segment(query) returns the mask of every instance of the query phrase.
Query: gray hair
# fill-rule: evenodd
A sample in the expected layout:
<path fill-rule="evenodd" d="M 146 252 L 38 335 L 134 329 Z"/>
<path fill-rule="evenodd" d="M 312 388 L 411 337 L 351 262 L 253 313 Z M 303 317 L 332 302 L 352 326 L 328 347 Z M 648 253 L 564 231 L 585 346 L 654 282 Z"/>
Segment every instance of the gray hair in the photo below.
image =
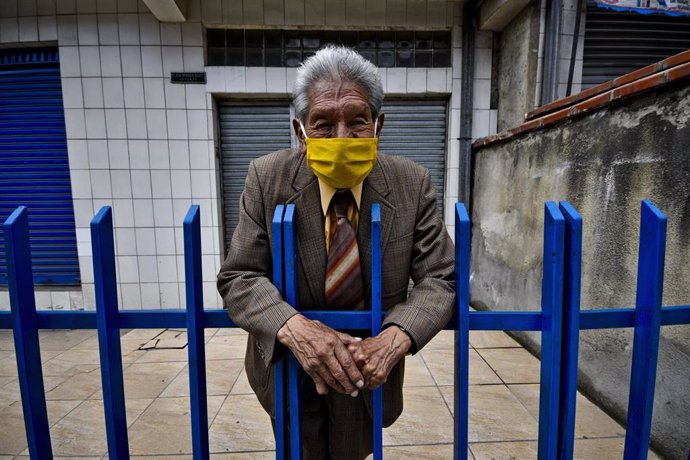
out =
<path fill-rule="evenodd" d="M 300 121 L 305 122 L 308 106 L 308 93 L 311 87 L 320 80 L 345 80 L 358 85 L 367 93 L 373 118 L 378 117 L 384 96 L 382 84 L 379 76 L 377 67 L 352 49 L 340 46 L 329 45 L 317 52 L 306 60 L 297 71 L 293 97 L 296 116 Z"/>

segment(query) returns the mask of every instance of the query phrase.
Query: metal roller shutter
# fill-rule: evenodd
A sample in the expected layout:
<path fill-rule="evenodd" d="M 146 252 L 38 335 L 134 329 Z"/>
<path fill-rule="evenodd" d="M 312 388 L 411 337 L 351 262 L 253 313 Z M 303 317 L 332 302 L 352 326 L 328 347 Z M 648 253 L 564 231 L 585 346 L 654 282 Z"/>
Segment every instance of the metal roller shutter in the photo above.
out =
<path fill-rule="evenodd" d="M 237 104 L 221 102 L 219 106 L 220 126 L 224 236 L 225 248 L 227 249 L 238 221 L 239 203 L 250 161 L 273 151 L 290 147 L 291 139 L 290 107 L 288 102 L 268 104 L 253 103 Z"/>
<path fill-rule="evenodd" d="M 690 48 L 690 17 L 675 17 L 659 14 L 642 14 L 631 12 L 622 12 L 599 8 L 592 2 L 588 2 L 586 16 L 583 62 L 582 90 L 623 75 L 645 66 L 659 61 Z"/>
<path fill-rule="evenodd" d="M 78 285 L 80 280 L 73 208 L 60 77 L 58 52 L 57 48 L 0 50 L 0 223 L 4 221 L 17 206 L 23 205 L 29 207 L 30 240 L 35 283 L 45 285 Z M 7 284 L 7 264 L 2 227 L 0 230 L 0 284 Z"/>
<path fill-rule="evenodd" d="M 445 178 L 447 109 L 445 101 L 433 100 L 405 101 L 401 100 L 385 102 L 381 110 L 385 114 L 384 127 L 381 133 L 378 150 L 382 153 L 401 155 L 409 158 L 428 169 L 431 174 L 432 182 L 437 192 L 439 208 L 442 212 Z"/>
<path fill-rule="evenodd" d="M 291 145 L 290 107 L 288 103 L 260 104 L 238 104 L 221 102 L 219 107 L 221 138 L 221 158 L 223 190 L 224 240 L 227 248 L 238 221 L 239 202 L 249 163 L 254 158 Z M 442 210 L 445 173 L 447 109 L 445 101 L 424 100 L 416 101 L 387 101 L 382 109 L 386 116 L 378 150 L 383 153 L 406 156 L 430 170 L 433 184 L 439 197 L 439 209 Z"/>

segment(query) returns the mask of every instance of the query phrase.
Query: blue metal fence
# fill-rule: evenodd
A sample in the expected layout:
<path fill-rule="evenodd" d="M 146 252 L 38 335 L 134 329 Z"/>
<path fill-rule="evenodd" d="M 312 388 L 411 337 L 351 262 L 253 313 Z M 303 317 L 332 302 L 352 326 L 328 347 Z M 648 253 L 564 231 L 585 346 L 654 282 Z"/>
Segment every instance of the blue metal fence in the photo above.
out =
<path fill-rule="evenodd" d="M 588 329 L 635 327 L 635 333 L 624 459 L 646 459 L 649 444 L 660 327 L 664 325 L 690 324 L 690 306 L 661 307 L 666 229 L 666 217 L 647 200 L 642 203 L 636 309 L 580 311 L 580 280 L 582 249 L 582 219 L 569 203 L 545 203 L 542 299 L 542 310 L 533 312 L 490 311 L 470 311 L 470 220 L 464 205 L 456 204 L 456 267 L 457 313 L 445 328 L 455 330 L 455 377 L 454 458 L 467 458 L 468 415 L 469 330 L 542 331 L 538 457 L 542 459 L 572 459 L 573 450 L 579 330 Z M 36 311 L 28 234 L 28 209 L 18 207 L 3 225 L 8 253 L 11 312 L 0 312 L 0 329 L 13 329 L 25 425 L 31 458 L 50 458 L 51 447 L 42 376 L 38 329 L 98 329 L 107 441 L 110 458 L 129 458 L 119 333 L 120 329 L 187 327 L 188 339 L 192 439 L 194 458 L 209 458 L 204 336 L 204 328 L 235 327 L 224 310 L 203 310 L 199 206 L 192 206 L 184 221 L 186 294 L 187 310 L 118 311 L 111 208 L 105 206 L 91 222 L 97 312 Z M 276 458 L 301 458 L 300 411 L 288 409 L 299 407 L 298 375 L 301 370 L 291 354 L 286 362 L 275 363 L 276 401 Z M 305 311 L 301 313 L 337 329 L 370 329 L 377 334 L 381 325 L 381 262 L 379 206 L 372 206 L 372 311 Z M 297 271 L 294 205 L 279 205 L 272 221 L 274 238 L 273 281 L 288 302 L 297 307 Z M 382 389 L 374 391 L 374 459 L 382 459 Z"/>

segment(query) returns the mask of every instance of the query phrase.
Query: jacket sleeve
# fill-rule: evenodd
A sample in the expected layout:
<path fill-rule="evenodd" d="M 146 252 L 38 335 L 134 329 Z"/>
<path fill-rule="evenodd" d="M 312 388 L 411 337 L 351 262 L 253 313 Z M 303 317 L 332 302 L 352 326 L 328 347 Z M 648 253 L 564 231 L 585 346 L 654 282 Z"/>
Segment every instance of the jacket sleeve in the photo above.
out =
<path fill-rule="evenodd" d="M 410 268 L 410 274 L 414 285 L 406 301 L 400 303 L 389 309 L 384 320 L 383 327 L 395 324 L 404 328 L 411 336 L 414 346 L 413 352 L 419 351 L 446 325 L 453 315 L 455 299 L 454 264 L 454 246 L 447 232 L 441 216 L 436 205 L 436 196 L 431 183 L 429 171 L 425 171 L 419 191 Z"/>
<path fill-rule="evenodd" d="M 217 277 L 217 287 L 232 320 L 237 325 L 255 336 L 262 358 L 267 366 L 272 362 L 275 348 L 277 332 L 297 311 L 283 301 L 280 294 L 271 281 L 272 265 L 271 240 L 267 224 L 270 225 L 270 218 L 267 219 L 259 177 L 253 161 L 249 167 L 244 189 L 240 202 L 239 222 L 234 232 L 228 254 Z"/>

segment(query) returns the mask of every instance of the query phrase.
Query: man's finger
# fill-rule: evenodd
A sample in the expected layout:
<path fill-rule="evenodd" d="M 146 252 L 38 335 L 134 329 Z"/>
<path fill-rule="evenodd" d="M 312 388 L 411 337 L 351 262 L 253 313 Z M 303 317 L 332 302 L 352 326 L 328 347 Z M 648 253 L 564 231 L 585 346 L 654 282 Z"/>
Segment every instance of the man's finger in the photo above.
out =
<path fill-rule="evenodd" d="M 348 334 L 342 332 L 336 331 L 335 331 L 340 340 L 346 345 L 351 345 L 362 341 L 362 338 L 358 337 L 354 337 Z"/>
<path fill-rule="evenodd" d="M 318 375 L 328 386 L 332 388 L 336 391 L 343 394 L 348 394 L 353 390 L 347 391 L 333 375 L 330 371 L 329 368 L 324 365 L 319 368 Z"/>
<path fill-rule="evenodd" d="M 315 374 L 311 376 L 315 384 L 317 392 L 320 395 L 324 395 L 328 393 L 328 386 L 324 381 L 318 374 Z"/>
<path fill-rule="evenodd" d="M 343 392 L 347 394 L 352 394 L 359 389 L 355 385 L 358 380 L 352 381 L 348 373 L 339 361 L 335 353 L 327 359 L 325 363 L 330 373 L 336 380 L 344 390 Z M 335 345 L 335 350 L 341 350 L 345 352 L 347 356 L 351 358 L 348 352 L 344 350 L 344 346 L 341 344 Z"/>
<path fill-rule="evenodd" d="M 364 380 L 363 376 L 348 350 L 341 346 L 341 347 L 335 346 L 335 355 L 339 363 L 345 371 L 350 380 L 358 389 L 362 389 L 364 386 Z"/>

